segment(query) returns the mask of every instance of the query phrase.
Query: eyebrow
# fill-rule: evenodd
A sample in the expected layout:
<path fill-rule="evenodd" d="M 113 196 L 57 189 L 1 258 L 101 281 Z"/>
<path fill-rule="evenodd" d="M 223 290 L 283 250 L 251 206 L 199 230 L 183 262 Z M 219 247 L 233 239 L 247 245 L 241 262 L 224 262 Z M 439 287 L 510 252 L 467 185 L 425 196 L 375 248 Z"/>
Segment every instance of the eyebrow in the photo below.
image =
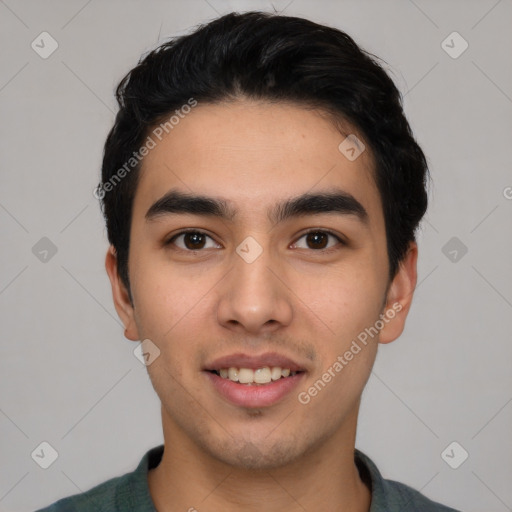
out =
<path fill-rule="evenodd" d="M 335 188 L 335 190 L 318 193 L 306 193 L 286 200 L 273 206 L 268 212 L 268 217 L 272 224 L 279 223 L 290 218 L 311 215 L 330 213 L 353 216 L 364 224 L 368 224 L 368 213 L 361 203 L 349 193 Z M 150 206 L 144 217 L 148 222 L 167 215 L 176 214 L 188 214 L 218 217 L 225 220 L 233 221 L 239 211 L 231 206 L 226 200 L 219 198 L 185 193 L 173 188 Z"/>

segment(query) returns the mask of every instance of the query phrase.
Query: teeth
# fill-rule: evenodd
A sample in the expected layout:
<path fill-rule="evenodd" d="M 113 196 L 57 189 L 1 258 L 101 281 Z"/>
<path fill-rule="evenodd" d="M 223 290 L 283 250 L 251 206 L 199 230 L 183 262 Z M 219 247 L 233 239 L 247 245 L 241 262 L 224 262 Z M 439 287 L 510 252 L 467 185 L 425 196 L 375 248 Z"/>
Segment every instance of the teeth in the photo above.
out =
<path fill-rule="evenodd" d="M 219 375 L 223 378 L 228 379 L 234 382 L 239 382 L 242 384 L 267 384 L 272 381 L 276 381 L 282 378 L 295 375 L 297 372 L 291 372 L 289 368 L 273 367 L 265 367 L 254 370 L 249 368 L 241 368 L 232 367 L 228 368 L 223 368 L 218 371 Z"/>
<path fill-rule="evenodd" d="M 271 382 L 271 371 L 269 367 L 263 367 L 265 368 L 261 368 L 254 371 L 254 382 L 258 383 L 259 384 L 265 384 Z"/>
<path fill-rule="evenodd" d="M 271 372 L 271 379 L 274 381 L 280 379 L 282 375 L 282 371 L 281 367 L 272 367 Z"/>
<path fill-rule="evenodd" d="M 228 378 L 233 381 L 236 382 L 240 381 L 239 380 L 239 373 L 237 368 L 231 367 L 228 370 Z"/>
<path fill-rule="evenodd" d="M 246 384 L 254 382 L 254 372 L 252 369 L 240 368 L 238 375 L 238 381 L 243 384 Z M 230 370 L 231 372 L 231 367 Z"/>

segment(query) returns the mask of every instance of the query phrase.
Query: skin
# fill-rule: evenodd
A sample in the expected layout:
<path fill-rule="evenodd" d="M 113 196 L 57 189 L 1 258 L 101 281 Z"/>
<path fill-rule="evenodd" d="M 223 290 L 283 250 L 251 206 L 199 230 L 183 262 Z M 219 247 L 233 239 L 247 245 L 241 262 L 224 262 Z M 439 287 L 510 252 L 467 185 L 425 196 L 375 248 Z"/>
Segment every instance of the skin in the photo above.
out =
<path fill-rule="evenodd" d="M 199 104 L 145 157 L 135 198 L 132 218 L 129 269 L 133 306 L 118 275 L 115 251 L 111 246 L 105 259 L 110 280 L 116 309 L 126 328 L 125 336 L 132 341 L 150 339 L 162 352 L 147 368 L 153 385 L 161 401 L 165 451 L 161 464 L 147 475 L 151 496 L 159 512 L 196 509 L 202 511 L 260 510 L 264 500 L 266 511 L 369 511 L 371 494 L 360 478 L 353 456 L 360 398 L 375 359 L 378 343 L 390 343 L 402 333 L 416 282 L 417 245 L 413 242 L 394 279 L 389 281 L 384 218 L 380 196 L 373 177 L 373 159 L 368 148 L 352 163 L 337 149 L 344 137 L 322 113 L 296 105 L 239 100 L 215 105 Z M 271 406 L 258 409 L 238 407 L 221 398 L 201 370 L 215 358 L 239 352 L 259 354 L 269 351 L 282 353 L 303 364 L 306 372 L 297 392 L 307 390 L 348 349 L 356 336 L 398 302 L 402 309 L 306 406 L 299 402 L 295 391 Z M 292 218 L 272 225 L 266 213 L 275 203 L 307 192 L 329 191 L 336 187 L 353 195 L 368 211 L 367 225 L 354 216 L 329 213 Z M 223 198 L 239 211 L 232 220 L 186 214 L 162 216 L 148 223 L 144 217 L 149 207 L 172 187 L 183 192 Z M 167 247 L 162 243 L 185 228 L 195 228 L 209 235 L 204 249 L 188 252 L 183 237 Z M 312 227 L 332 231 L 348 242 L 345 246 L 329 236 L 328 253 L 309 243 L 303 233 Z M 249 235 L 262 246 L 262 254 L 249 265 L 234 250 Z M 358 132 L 346 124 L 346 134 Z"/>

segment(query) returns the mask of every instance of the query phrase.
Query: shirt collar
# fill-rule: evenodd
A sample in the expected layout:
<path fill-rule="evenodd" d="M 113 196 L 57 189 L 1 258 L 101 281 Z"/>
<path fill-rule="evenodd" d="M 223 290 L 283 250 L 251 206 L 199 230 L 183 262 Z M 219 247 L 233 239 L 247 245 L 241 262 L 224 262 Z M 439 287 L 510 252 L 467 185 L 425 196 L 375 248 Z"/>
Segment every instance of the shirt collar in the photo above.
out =
<path fill-rule="evenodd" d="M 133 506 L 145 511 L 156 511 L 154 504 L 149 491 L 148 478 L 148 471 L 158 466 L 162 458 L 164 450 L 163 444 L 153 448 L 146 452 L 135 470 L 127 481 L 125 486 L 117 491 L 116 498 L 116 502 L 119 502 L 121 497 L 124 504 L 128 495 L 133 502 Z M 355 449 L 355 462 L 362 480 L 369 488 L 371 493 L 371 506 L 369 512 L 378 512 L 386 509 L 387 501 L 386 496 L 385 481 L 382 476 L 377 467 L 369 457 L 357 449 Z"/>

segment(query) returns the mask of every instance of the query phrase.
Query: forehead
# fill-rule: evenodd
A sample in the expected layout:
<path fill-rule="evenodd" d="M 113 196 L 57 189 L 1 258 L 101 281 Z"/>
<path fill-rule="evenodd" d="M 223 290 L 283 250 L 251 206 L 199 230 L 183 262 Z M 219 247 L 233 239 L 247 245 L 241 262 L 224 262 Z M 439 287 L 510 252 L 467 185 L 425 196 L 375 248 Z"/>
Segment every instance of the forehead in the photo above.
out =
<path fill-rule="evenodd" d="M 333 188 L 345 190 L 363 204 L 371 217 L 381 215 L 380 197 L 374 181 L 373 160 L 368 147 L 353 162 L 338 148 L 348 135 L 358 133 L 347 124 L 344 133 L 340 133 L 325 114 L 293 104 L 261 102 L 240 100 L 234 102 L 215 104 L 198 104 L 189 114 L 185 115 L 159 140 L 153 135 L 156 145 L 144 158 L 134 203 L 134 216 L 144 216 L 148 207 L 170 190 L 178 188 L 184 192 L 224 198 L 237 205 L 237 210 L 255 213 L 257 209 L 283 198 Z"/>

